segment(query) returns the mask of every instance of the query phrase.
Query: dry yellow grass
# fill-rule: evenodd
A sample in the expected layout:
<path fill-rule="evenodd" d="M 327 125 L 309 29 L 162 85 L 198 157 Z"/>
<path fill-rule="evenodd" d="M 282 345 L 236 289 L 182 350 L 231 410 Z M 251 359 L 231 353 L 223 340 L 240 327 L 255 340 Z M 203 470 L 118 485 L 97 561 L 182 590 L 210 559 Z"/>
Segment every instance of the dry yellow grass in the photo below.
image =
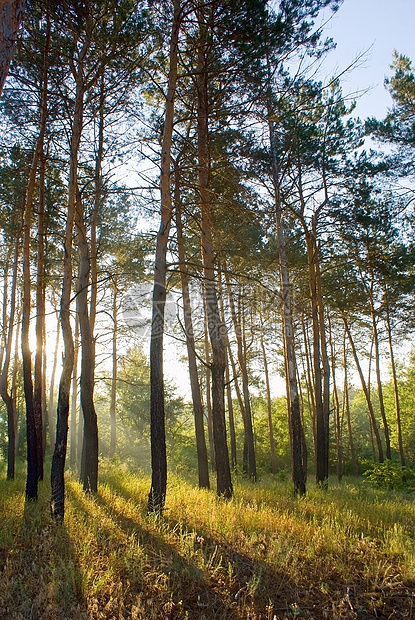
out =
<path fill-rule="evenodd" d="M 0 576 L 0 619 L 8 620 L 189 619 L 281 620 L 287 618 L 344 619 L 361 618 L 415 618 L 413 589 L 415 574 L 415 506 L 412 498 L 401 494 L 375 491 L 366 484 L 343 484 L 327 491 L 311 488 L 307 497 L 299 500 L 292 499 L 289 483 L 267 480 L 256 485 L 236 480 L 234 499 L 228 502 L 219 501 L 214 492 L 201 491 L 179 477 L 170 476 L 165 515 L 159 519 L 145 515 L 149 478 L 111 463 L 102 463 L 98 496 L 85 495 L 76 481 L 67 475 L 67 510 L 63 526 L 54 524 L 49 517 L 49 490 L 47 480 L 41 484 L 39 504 L 24 505 L 24 477 L 14 482 L 0 481 L 0 551 L 3 567 Z"/>

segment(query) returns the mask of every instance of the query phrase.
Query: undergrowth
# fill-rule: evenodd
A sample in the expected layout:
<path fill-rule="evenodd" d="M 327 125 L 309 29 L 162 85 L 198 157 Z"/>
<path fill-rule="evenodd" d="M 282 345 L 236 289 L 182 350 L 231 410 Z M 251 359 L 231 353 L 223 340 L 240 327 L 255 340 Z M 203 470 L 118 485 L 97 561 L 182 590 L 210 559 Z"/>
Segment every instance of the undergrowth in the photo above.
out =
<path fill-rule="evenodd" d="M 85 495 L 74 476 L 67 474 L 67 503 L 64 524 L 54 524 L 49 515 L 49 480 L 41 483 L 38 504 L 27 504 L 24 500 L 24 474 L 15 481 L 0 480 L 0 556 L 3 564 L 0 579 L 0 619 L 11 620 L 179 619 L 199 620 L 220 619 L 281 620 L 291 618 L 337 619 L 368 618 L 415 618 L 413 589 L 415 582 L 415 507 L 412 495 L 370 487 L 367 483 L 347 481 L 339 485 L 330 481 L 329 491 L 310 486 L 306 498 L 294 499 L 288 480 L 265 478 L 255 484 L 236 478 L 234 499 L 226 502 L 218 499 L 213 491 L 199 490 L 179 476 L 170 475 L 165 513 L 161 519 L 146 515 L 147 496 L 150 483 L 148 476 L 105 461 L 101 465 L 98 495 Z"/>

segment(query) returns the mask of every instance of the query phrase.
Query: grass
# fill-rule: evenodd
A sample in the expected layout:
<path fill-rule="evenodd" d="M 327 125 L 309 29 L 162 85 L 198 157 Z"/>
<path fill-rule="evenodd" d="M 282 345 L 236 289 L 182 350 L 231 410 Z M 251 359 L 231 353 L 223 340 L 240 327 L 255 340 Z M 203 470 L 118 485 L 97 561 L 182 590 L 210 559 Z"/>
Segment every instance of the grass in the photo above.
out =
<path fill-rule="evenodd" d="M 101 465 L 99 494 L 84 495 L 75 477 L 67 476 L 67 501 L 65 521 L 60 525 L 53 523 L 49 515 L 49 480 L 41 483 L 38 504 L 26 504 L 24 500 L 24 473 L 15 481 L 0 480 L 0 619 L 8 620 L 189 619 L 279 620 L 293 618 L 323 619 L 382 618 L 415 618 L 415 505 L 413 496 L 373 488 L 362 482 L 331 483 L 327 491 L 310 486 L 308 497 L 294 500 L 289 481 L 266 479 L 255 485 L 243 480 L 235 480 L 235 498 L 228 502 L 220 501 L 213 492 L 199 490 L 181 477 L 170 475 L 164 518 L 146 516 L 146 504 L 150 480 L 147 476 L 104 461 Z"/>

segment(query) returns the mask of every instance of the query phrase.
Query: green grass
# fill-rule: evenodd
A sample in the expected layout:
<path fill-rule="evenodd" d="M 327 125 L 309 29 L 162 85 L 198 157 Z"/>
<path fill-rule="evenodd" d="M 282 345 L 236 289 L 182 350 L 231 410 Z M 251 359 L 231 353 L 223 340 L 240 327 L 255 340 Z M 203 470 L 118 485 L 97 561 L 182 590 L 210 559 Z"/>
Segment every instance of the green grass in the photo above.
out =
<path fill-rule="evenodd" d="M 327 492 L 310 484 L 307 498 L 293 499 L 289 481 L 265 478 L 255 485 L 243 480 L 235 479 L 235 498 L 228 502 L 220 501 L 213 491 L 200 491 L 182 478 L 170 475 L 166 507 L 163 519 L 146 516 L 147 495 L 150 484 L 148 476 L 103 461 L 100 471 L 100 483 L 98 496 L 85 495 L 77 481 L 68 474 L 66 515 L 63 525 L 54 524 L 49 515 L 49 480 L 41 483 L 38 504 L 24 504 L 24 473 L 12 482 L 0 479 L 0 619 L 94 620 L 99 619 L 225 619 L 278 620 L 287 618 L 415 618 L 415 505 L 413 496 L 372 488 L 368 483 L 347 481 L 339 485 L 331 481 Z"/>

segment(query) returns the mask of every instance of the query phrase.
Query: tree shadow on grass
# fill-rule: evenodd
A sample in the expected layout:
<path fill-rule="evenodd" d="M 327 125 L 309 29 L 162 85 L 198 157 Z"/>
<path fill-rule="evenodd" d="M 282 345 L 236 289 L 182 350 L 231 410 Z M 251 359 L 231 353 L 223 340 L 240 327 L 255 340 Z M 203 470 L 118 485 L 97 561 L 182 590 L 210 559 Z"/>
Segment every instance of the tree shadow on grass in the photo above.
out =
<path fill-rule="evenodd" d="M 39 502 L 25 502 L 22 516 L 19 526 L 15 531 L 13 543 L 6 551 L 4 564 L 0 576 L 0 618 L 10 620 L 87 620 L 88 616 L 82 592 L 80 571 L 69 535 L 64 524 L 57 524 L 52 521 L 49 510 L 49 489 L 47 483 L 39 483 Z"/>

